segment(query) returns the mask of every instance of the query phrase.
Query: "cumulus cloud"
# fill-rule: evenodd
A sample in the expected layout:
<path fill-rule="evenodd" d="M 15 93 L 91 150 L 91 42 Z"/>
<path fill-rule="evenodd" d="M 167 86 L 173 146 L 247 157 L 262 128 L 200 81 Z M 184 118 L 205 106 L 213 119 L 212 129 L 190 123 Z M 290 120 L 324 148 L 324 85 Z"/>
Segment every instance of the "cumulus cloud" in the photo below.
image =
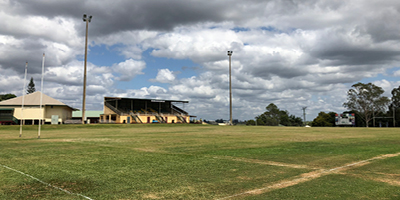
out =
<path fill-rule="evenodd" d="M 21 95 L 24 87 L 24 75 L 17 74 L 17 73 L 9 69 L 2 69 L 0 66 L 0 94 L 10 93 L 18 95 Z M 26 83 L 28 83 L 27 80 Z"/>
<path fill-rule="evenodd" d="M 19 2 L 15 2 L 5 1 L 1 10 L 0 15 L 1 20 L 0 25 L 2 28 L 0 31 L 0 65 L 4 68 L 10 68 L 20 73 L 24 73 L 22 69 L 15 66 L 23 65 L 24 61 L 29 61 L 30 72 L 35 73 L 40 73 L 42 53 L 46 53 L 46 64 L 51 65 L 63 65 L 72 61 L 78 55 L 83 51 L 76 51 L 83 46 L 82 40 L 79 36 L 75 28 L 75 19 L 59 17 L 50 18 L 40 15 L 27 15 L 24 13 L 14 13 L 14 8 L 19 6 Z"/>
<path fill-rule="evenodd" d="M 159 68 L 158 73 L 155 79 L 151 79 L 151 81 L 163 83 L 172 83 L 175 79 L 175 75 L 172 70 L 171 72 L 169 69 L 160 69 Z"/>
<path fill-rule="evenodd" d="M 396 81 L 389 81 L 385 79 L 381 80 L 379 80 L 372 82 L 372 83 L 380 87 L 385 91 L 383 95 L 389 97 L 391 97 L 392 96 L 391 91 L 395 88 L 399 87 L 400 85 L 400 81 L 394 82 Z"/>
<path fill-rule="evenodd" d="M 396 77 L 400 77 L 400 70 L 396 70 L 398 71 L 395 71 L 393 75 Z"/>
<path fill-rule="evenodd" d="M 121 76 L 117 77 L 116 80 L 123 81 L 129 81 L 133 79 L 136 76 L 140 74 L 143 74 L 142 70 L 146 67 L 146 63 L 142 61 L 132 60 L 134 59 L 130 59 L 112 66 L 113 72 L 116 73 L 121 74 Z"/>

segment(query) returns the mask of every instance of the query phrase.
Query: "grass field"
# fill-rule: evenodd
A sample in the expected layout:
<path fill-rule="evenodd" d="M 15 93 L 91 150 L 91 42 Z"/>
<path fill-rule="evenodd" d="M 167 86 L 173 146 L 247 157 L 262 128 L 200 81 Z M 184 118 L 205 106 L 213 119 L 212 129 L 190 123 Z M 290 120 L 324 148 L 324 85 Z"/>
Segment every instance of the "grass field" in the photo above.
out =
<path fill-rule="evenodd" d="M 0 126 L 0 199 L 170 199 L 400 199 L 400 129 L 380 128 L 329 128 L 224 126 L 161 124 L 145 125 L 42 125 L 41 139 L 37 139 L 37 126 L 24 126 L 23 136 L 19 138 L 19 126 Z"/>

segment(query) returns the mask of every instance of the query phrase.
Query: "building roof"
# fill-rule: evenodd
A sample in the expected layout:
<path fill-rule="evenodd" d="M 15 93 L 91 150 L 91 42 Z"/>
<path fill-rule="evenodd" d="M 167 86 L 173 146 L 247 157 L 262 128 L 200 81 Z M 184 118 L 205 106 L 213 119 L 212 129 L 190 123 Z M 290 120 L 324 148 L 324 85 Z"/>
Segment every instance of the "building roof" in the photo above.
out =
<path fill-rule="evenodd" d="M 103 111 L 86 111 L 85 113 L 85 117 L 100 117 L 101 114 L 103 114 Z M 82 117 L 82 111 L 73 111 L 72 113 L 72 117 Z"/>
<path fill-rule="evenodd" d="M 42 92 L 38 91 L 36 92 L 25 95 L 24 100 L 24 106 L 40 106 L 40 100 Z M 65 106 L 69 107 L 74 110 L 77 110 L 55 99 L 44 94 L 43 93 L 42 99 L 42 105 L 53 106 Z M 5 100 L 0 102 L 0 106 L 22 106 L 22 102 L 23 96 L 19 96 L 21 97 L 16 97 L 11 99 Z"/>

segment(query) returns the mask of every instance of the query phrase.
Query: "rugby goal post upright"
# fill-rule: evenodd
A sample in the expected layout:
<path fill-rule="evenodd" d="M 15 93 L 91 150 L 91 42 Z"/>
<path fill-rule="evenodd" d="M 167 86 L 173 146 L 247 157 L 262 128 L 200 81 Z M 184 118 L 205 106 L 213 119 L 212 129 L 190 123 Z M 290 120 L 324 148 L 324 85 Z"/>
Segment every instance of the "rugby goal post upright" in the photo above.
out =
<path fill-rule="evenodd" d="M 43 96 L 43 86 L 44 70 L 45 54 L 46 53 L 43 53 L 42 64 L 42 72 L 41 83 L 41 87 L 40 104 L 40 109 L 41 115 L 39 119 L 38 134 L 38 139 L 40 139 L 41 125 L 42 121 L 44 118 L 44 110 L 42 106 Z"/>
<path fill-rule="evenodd" d="M 22 99 L 21 112 L 20 127 L 20 132 L 19 137 L 23 136 L 22 135 L 22 126 L 24 122 L 23 115 L 24 103 L 25 99 L 25 95 L 24 95 L 26 84 L 27 70 L 28 62 L 26 62 L 25 68 L 25 72 L 23 84 L 24 84 L 23 87 L 22 96 L 23 94 Z"/>

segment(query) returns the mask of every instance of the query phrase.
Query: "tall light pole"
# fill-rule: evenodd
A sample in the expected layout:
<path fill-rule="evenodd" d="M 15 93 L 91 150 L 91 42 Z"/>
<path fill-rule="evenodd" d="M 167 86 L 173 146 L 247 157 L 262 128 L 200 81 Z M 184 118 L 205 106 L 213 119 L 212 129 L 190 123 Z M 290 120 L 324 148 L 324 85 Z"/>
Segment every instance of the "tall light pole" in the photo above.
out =
<path fill-rule="evenodd" d="M 307 108 L 308 107 L 302 107 L 303 113 L 304 126 L 306 126 L 306 112 L 305 112 Z"/>
<path fill-rule="evenodd" d="M 232 94 L 231 79 L 231 58 L 233 51 L 227 51 L 227 55 L 229 56 L 229 88 L 230 104 L 230 120 L 229 125 L 233 125 L 232 120 Z"/>
<path fill-rule="evenodd" d="M 83 16 L 83 21 L 86 22 L 86 31 L 85 48 L 85 52 L 84 69 L 83 91 L 82 114 L 82 124 L 85 124 L 85 111 L 86 93 L 86 85 L 87 67 L 87 55 L 88 37 L 88 27 L 90 20 L 91 22 L 92 16 L 87 16 L 85 13 Z"/>

